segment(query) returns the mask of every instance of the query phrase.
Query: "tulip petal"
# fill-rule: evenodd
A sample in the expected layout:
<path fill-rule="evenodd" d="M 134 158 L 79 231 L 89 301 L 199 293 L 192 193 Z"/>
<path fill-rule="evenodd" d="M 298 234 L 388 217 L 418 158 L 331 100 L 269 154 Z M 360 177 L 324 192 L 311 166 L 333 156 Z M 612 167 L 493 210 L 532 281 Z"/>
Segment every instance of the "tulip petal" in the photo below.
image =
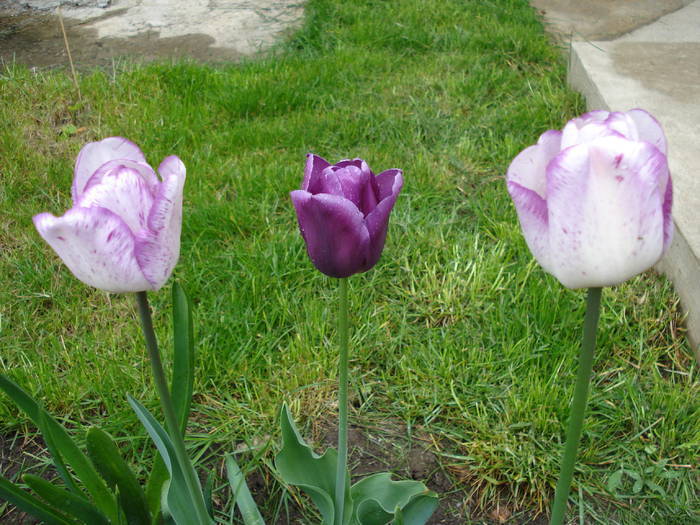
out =
<path fill-rule="evenodd" d="M 32 219 L 39 233 L 54 250 L 78 279 L 87 284 L 111 292 L 133 292 L 151 289 L 150 284 L 145 278 L 134 256 L 135 239 L 130 229 L 119 217 L 109 210 L 97 207 L 89 208 L 76 207 L 69 210 L 61 217 L 55 217 L 48 213 L 39 214 Z"/>
<path fill-rule="evenodd" d="M 183 191 L 186 175 L 186 168 L 180 159 L 174 155 L 166 158 L 157 169 L 164 180 L 159 186 L 147 222 L 148 228 L 138 236 L 135 252 L 135 256 L 144 274 L 155 290 L 159 289 L 168 279 L 179 257 L 182 214 Z"/>
<path fill-rule="evenodd" d="M 147 216 L 153 204 L 153 195 L 140 171 L 152 171 L 149 165 L 120 160 L 115 160 L 104 164 L 90 179 L 75 206 L 86 208 L 95 207 L 107 208 L 121 218 L 135 235 L 147 226 Z"/>
<path fill-rule="evenodd" d="M 550 260 L 548 216 L 547 202 L 536 192 L 510 180 L 506 183 L 508 191 L 514 203 L 524 237 L 531 252 L 540 265 L 547 271 L 553 273 Z"/>
<path fill-rule="evenodd" d="M 617 112 L 612 112 L 606 120 L 605 125 L 609 127 L 612 132 L 630 140 L 636 141 L 640 140 L 638 129 L 634 121 L 627 113 Z"/>
<path fill-rule="evenodd" d="M 403 186 L 402 170 L 392 169 L 380 173 L 376 178 L 378 188 L 382 199 L 376 206 L 367 216 L 365 221 L 370 238 L 370 242 L 369 257 L 367 265 L 367 269 L 371 268 L 378 262 L 384 247 L 388 226 L 389 217 L 398 196 Z"/>
<path fill-rule="evenodd" d="M 154 204 L 148 219 L 149 228 L 156 233 L 165 230 L 179 229 L 181 227 L 182 201 L 184 185 L 186 177 L 186 169 L 184 164 L 177 156 L 173 155 L 164 159 L 159 166 L 158 171 L 164 181 L 159 185 Z"/>
<path fill-rule="evenodd" d="M 323 172 L 330 164 L 323 158 L 314 154 L 307 154 L 307 160 L 304 173 L 304 177 L 301 189 L 313 193 L 319 193 L 321 190 L 320 186 L 321 182 L 321 176 Z"/>
<path fill-rule="evenodd" d="M 641 109 L 633 109 L 626 113 L 632 120 L 636 126 L 639 134 L 639 138 L 650 143 L 659 149 L 663 154 L 667 155 L 667 140 L 659 122 L 649 113 Z"/>
<path fill-rule="evenodd" d="M 506 176 L 507 181 L 516 183 L 520 186 L 535 192 L 542 198 L 546 198 L 546 182 L 545 171 L 548 164 L 559 151 L 562 138 L 562 132 L 555 130 L 548 130 L 540 136 L 537 144 L 529 147 L 516 156 L 509 166 Z"/>
<path fill-rule="evenodd" d="M 362 188 L 367 185 L 371 185 L 371 181 L 373 175 L 366 162 L 358 157 L 354 159 L 344 159 L 331 166 L 330 170 L 326 170 L 326 173 L 332 170 L 337 179 L 338 188 L 340 188 L 340 192 L 338 193 L 330 189 L 322 192 L 336 194 L 342 196 L 352 201 L 365 216 L 370 210 L 364 210 L 360 205 L 363 192 Z"/>
<path fill-rule="evenodd" d="M 585 123 L 596 121 L 602 121 L 606 120 L 609 116 L 611 112 L 604 110 L 593 110 L 588 112 L 573 120 L 581 121 Z"/>
<path fill-rule="evenodd" d="M 314 195 L 301 189 L 290 193 L 296 211 L 299 225 L 302 235 L 305 240 L 308 254 L 313 263 L 321 272 L 332 277 L 343 278 L 368 268 L 370 237 L 362 214 L 352 202 L 338 195 L 320 194 Z"/>
<path fill-rule="evenodd" d="M 86 144 L 81 150 L 77 158 L 74 170 L 74 174 L 72 188 L 72 194 L 73 202 L 76 203 L 82 194 L 88 181 L 99 167 L 109 161 L 117 159 L 126 159 L 142 163 L 146 163 L 145 157 L 137 145 L 127 139 L 120 137 L 110 137 L 100 141 Z"/>
<path fill-rule="evenodd" d="M 88 180 L 83 189 L 83 193 L 87 192 L 93 186 L 102 183 L 102 179 L 115 169 L 120 168 L 127 168 L 134 171 L 143 178 L 143 182 L 152 194 L 155 194 L 155 191 L 160 182 L 160 180 L 153 169 L 149 164 L 143 162 L 139 162 L 127 159 L 116 159 L 105 163 L 96 170 Z M 77 202 L 80 202 L 81 195 Z"/>
<path fill-rule="evenodd" d="M 361 212 L 366 216 L 373 210 L 375 209 L 380 199 L 379 194 L 379 189 L 375 176 L 370 176 L 366 184 L 364 184 L 360 190 L 359 201 L 357 205 Z"/>
<path fill-rule="evenodd" d="M 344 159 L 334 164 L 335 167 L 340 168 L 344 168 L 350 166 L 355 167 L 371 175 L 371 171 L 365 161 L 359 158 L 353 159 Z"/>
<path fill-rule="evenodd" d="M 562 133 L 561 150 L 578 144 L 595 140 L 602 137 L 613 136 L 620 136 L 633 140 L 637 140 L 638 136 L 634 123 L 622 113 L 610 113 L 604 121 L 599 119 L 592 119 L 583 123 L 580 119 L 575 119 L 567 123 Z"/>
<path fill-rule="evenodd" d="M 394 186 L 397 176 L 401 178 L 401 185 L 398 189 L 397 194 L 401 190 L 403 183 L 402 171 L 398 169 L 389 169 L 381 173 L 376 177 L 370 172 L 369 184 L 364 188 L 360 197 L 360 208 L 366 216 L 375 209 L 380 201 L 392 195 L 395 191 Z"/>
<path fill-rule="evenodd" d="M 338 177 L 335 166 L 330 166 L 325 168 L 316 182 L 315 186 L 317 190 L 317 193 L 325 193 L 342 197 L 344 197 L 342 186 Z"/>
<path fill-rule="evenodd" d="M 372 194 L 371 181 L 372 176 L 369 169 L 364 170 L 355 166 L 350 165 L 336 170 L 334 172 L 340 186 L 343 196 L 349 200 L 365 215 L 374 208 L 367 208 L 361 204 L 367 204 L 368 199 L 364 198 L 368 189 Z"/>
<path fill-rule="evenodd" d="M 551 267 L 550 271 L 568 288 L 595 287 L 617 284 L 651 267 L 662 256 L 664 243 L 664 215 L 662 209 L 669 178 L 666 158 L 657 148 L 646 142 L 636 142 L 612 136 L 563 150 L 549 165 L 547 171 L 547 182 Z"/>
<path fill-rule="evenodd" d="M 398 169 L 390 169 L 384 171 L 375 177 L 374 178 L 376 186 L 376 198 L 380 201 L 392 195 L 398 194 L 401 190 L 403 186 L 403 181 L 402 170 Z M 396 186 L 397 182 L 399 184 L 398 189 Z"/>

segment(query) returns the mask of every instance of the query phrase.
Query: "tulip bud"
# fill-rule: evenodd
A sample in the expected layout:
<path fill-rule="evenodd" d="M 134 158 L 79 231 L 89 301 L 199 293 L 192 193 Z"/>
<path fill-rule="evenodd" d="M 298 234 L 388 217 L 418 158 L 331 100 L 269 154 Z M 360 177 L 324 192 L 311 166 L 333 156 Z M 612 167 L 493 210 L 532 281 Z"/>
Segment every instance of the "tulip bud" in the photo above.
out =
<path fill-rule="evenodd" d="M 526 148 L 510 164 L 506 177 L 508 190 L 515 205 L 525 239 L 531 251 L 542 267 L 569 288 L 598 287 L 618 284 L 647 269 L 658 261 L 670 244 L 673 232 L 673 223 L 671 215 L 672 187 L 666 156 L 666 139 L 658 122 L 644 110 L 635 109 L 626 113 L 595 111 L 568 122 L 563 131 L 549 130 L 541 135 L 536 145 Z"/>
<path fill-rule="evenodd" d="M 83 147 L 76 162 L 72 190 L 73 207 L 60 218 L 43 212 L 33 218 L 37 230 L 78 279 L 91 286 L 112 292 L 135 292 L 159 289 L 168 279 L 179 257 L 182 210 L 182 197 L 185 178 L 185 167 L 177 156 L 167 157 L 158 168 L 162 180 L 146 162 L 144 155 L 136 145 L 122 137 L 111 137 L 98 142 L 89 143 Z"/>
<path fill-rule="evenodd" d="M 402 171 L 397 169 L 390 169 L 375 176 L 362 159 L 344 160 L 332 165 L 322 158 L 315 155 L 308 155 L 302 189 L 291 192 L 291 199 L 296 210 L 300 231 L 306 243 L 308 255 L 318 270 L 332 277 L 342 278 L 371 269 L 379 260 L 385 241 L 390 213 L 403 185 Z"/>

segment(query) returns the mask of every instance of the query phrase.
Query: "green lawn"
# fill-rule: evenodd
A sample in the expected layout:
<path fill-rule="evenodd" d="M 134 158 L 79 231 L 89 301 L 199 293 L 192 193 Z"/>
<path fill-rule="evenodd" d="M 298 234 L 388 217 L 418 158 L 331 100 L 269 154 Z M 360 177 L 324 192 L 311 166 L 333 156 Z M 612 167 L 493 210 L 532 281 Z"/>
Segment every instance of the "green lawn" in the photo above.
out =
<path fill-rule="evenodd" d="M 45 210 L 59 215 L 70 206 L 70 184 L 75 156 L 85 142 L 120 134 L 138 143 L 154 166 L 167 155 L 177 153 L 187 166 L 181 258 L 175 273 L 195 303 L 198 362 L 190 440 L 194 451 L 276 438 L 276 415 L 283 400 L 289 400 L 303 428 L 334 417 L 336 377 L 335 312 L 336 282 L 316 271 L 307 258 L 288 193 L 300 185 L 307 151 L 332 160 L 360 156 L 377 172 L 396 167 L 404 169 L 405 186 L 393 213 L 383 258 L 372 271 L 351 278 L 351 370 L 363 394 L 350 416 L 355 423 L 388 420 L 433 438 L 431 446 L 474 510 L 485 515 L 497 504 L 534 513 L 546 510 L 553 493 L 573 385 L 585 292 L 567 290 L 540 269 L 526 247 L 502 178 L 510 160 L 548 128 L 558 127 L 584 109 L 581 98 L 565 86 L 565 63 L 525 0 L 418 2 L 414 0 L 309 0 L 305 26 L 267 58 L 217 68 L 187 63 L 122 66 L 117 72 L 81 72 L 82 104 L 65 72 L 34 73 L 23 67 L 5 67 L 0 81 L 0 368 L 80 431 L 96 423 L 120 439 L 133 460 L 151 457 L 151 447 L 124 399 L 127 391 L 153 408 L 157 404 L 132 297 L 91 290 L 75 279 L 34 230 L 30 216 Z M 688 523 L 700 518 L 698 454 L 700 447 L 700 379 L 685 337 L 677 298 L 667 280 L 649 272 L 604 293 L 594 379 L 572 498 L 589 523 Z M 34 432 L 13 405 L 0 396 L 1 433 Z M 169 334 L 169 287 L 150 295 L 163 344 Z M 615 491 L 608 491 L 609 477 L 621 468 L 641 474 L 641 486 L 628 474 Z M 278 501 L 270 497 L 266 513 L 271 516 Z"/>

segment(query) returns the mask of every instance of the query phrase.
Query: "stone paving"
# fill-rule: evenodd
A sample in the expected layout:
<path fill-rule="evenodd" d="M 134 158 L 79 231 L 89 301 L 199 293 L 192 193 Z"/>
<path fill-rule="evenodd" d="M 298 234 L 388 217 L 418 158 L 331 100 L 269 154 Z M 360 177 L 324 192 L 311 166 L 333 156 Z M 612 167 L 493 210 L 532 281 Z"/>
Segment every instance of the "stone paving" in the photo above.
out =
<path fill-rule="evenodd" d="M 128 56 L 144 60 L 186 57 L 207 61 L 231 61 L 267 49 L 287 32 L 298 26 L 303 20 L 303 0 L 26 0 L 3 0 L 0 4 L 0 59 L 6 62 L 15 61 L 35 67 L 65 66 L 67 59 L 56 8 L 60 5 L 73 58 L 79 66 L 108 65 L 113 60 Z"/>
<path fill-rule="evenodd" d="M 556 34 L 561 42 L 578 41 L 605 41 L 617 38 L 625 34 L 652 23 L 665 15 L 689 5 L 693 0 L 546 0 L 531 0 L 531 4 L 540 11 L 550 32 Z"/>

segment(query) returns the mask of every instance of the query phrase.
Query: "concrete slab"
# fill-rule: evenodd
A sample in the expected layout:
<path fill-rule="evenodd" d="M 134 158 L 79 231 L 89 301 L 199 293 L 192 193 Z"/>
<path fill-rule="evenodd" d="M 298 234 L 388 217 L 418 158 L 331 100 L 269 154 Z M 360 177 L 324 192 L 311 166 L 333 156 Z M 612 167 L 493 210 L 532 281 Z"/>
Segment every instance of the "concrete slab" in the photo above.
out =
<path fill-rule="evenodd" d="M 544 16 L 548 30 L 563 42 L 586 40 L 609 40 L 651 23 L 666 15 L 689 4 L 694 0 L 532 0 L 531 4 Z"/>
<path fill-rule="evenodd" d="M 676 227 L 676 239 L 659 267 L 672 280 L 683 305 L 688 314 L 687 325 L 689 338 L 700 362 L 700 229 L 700 178 L 696 175 L 700 163 L 700 0 L 695 0 L 682 8 L 661 17 L 651 23 L 609 41 L 571 41 L 569 80 L 572 86 L 584 94 L 589 108 L 623 111 L 636 107 L 644 108 L 658 118 L 667 134 L 669 146 L 669 162 L 674 184 L 674 219 Z"/>

